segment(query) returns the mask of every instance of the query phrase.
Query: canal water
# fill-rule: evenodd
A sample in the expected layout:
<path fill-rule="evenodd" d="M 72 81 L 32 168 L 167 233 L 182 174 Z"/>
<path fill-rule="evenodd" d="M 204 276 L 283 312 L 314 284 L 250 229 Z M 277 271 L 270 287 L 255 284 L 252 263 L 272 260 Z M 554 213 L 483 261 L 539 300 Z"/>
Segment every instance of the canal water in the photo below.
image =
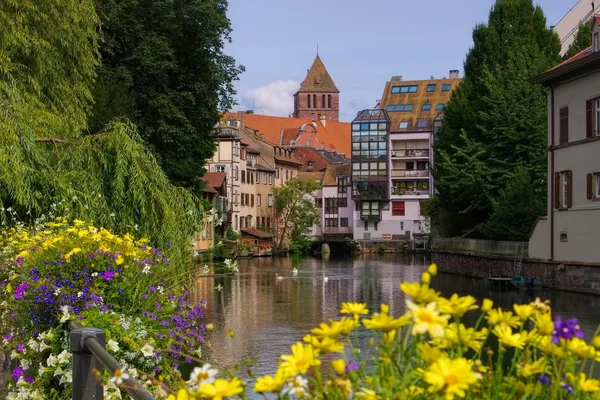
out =
<path fill-rule="evenodd" d="M 381 303 L 389 304 L 391 315 L 399 316 L 406 311 L 406 297 L 399 287 L 400 283 L 418 281 L 421 273 L 427 269 L 429 262 L 426 254 L 400 254 L 396 255 L 363 255 L 351 258 L 256 258 L 239 260 L 239 274 L 232 276 L 197 278 L 194 297 L 198 301 L 207 300 L 206 321 L 214 324 L 216 330 L 208 335 L 210 346 L 202 358 L 230 365 L 250 358 L 258 361 L 251 369 L 259 375 L 275 373 L 278 355 L 289 353 L 291 346 L 321 322 L 339 318 L 339 310 L 343 301 L 366 302 L 370 311 L 378 311 Z M 577 293 L 546 290 L 524 291 L 499 291 L 488 287 L 483 279 L 440 273 L 432 280 L 432 286 L 446 296 L 456 293 L 473 296 L 479 300 L 489 298 L 505 309 L 511 309 L 513 303 L 528 303 L 538 297 L 550 300 L 554 316 L 578 317 L 586 338 L 591 337 L 600 321 L 600 297 Z M 369 337 L 367 331 L 359 334 L 359 346 L 366 350 Z M 474 324 L 479 312 L 470 312 L 473 321 L 465 320 L 466 324 Z M 228 336 L 227 329 L 233 330 L 234 337 Z M 293 268 L 298 268 L 298 274 L 293 276 Z"/>

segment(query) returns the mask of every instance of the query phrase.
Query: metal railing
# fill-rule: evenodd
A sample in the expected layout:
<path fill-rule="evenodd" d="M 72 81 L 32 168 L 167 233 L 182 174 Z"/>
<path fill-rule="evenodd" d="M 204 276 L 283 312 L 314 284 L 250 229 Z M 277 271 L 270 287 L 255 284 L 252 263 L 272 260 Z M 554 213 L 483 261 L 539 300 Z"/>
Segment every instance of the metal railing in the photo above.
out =
<path fill-rule="evenodd" d="M 393 169 L 392 172 L 392 177 L 429 177 L 430 174 L 429 170 L 415 170 L 397 169 Z"/>
<path fill-rule="evenodd" d="M 501 256 L 514 256 L 522 254 L 528 255 L 528 242 L 500 241 L 477 239 L 455 238 L 434 238 L 431 245 L 431 250 L 452 251 L 473 254 L 498 255 Z"/>
<path fill-rule="evenodd" d="M 429 150 L 427 149 L 404 150 L 397 150 L 391 149 L 392 157 L 407 157 L 414 158 L 425 157 L 429 157 Z"/>
<path fill-rule="evenodd" d="M 103 330 L 96 328 L 84 328 L 74 321 L 68 321 L 67 326 L 70 331 L 70 349 L 73 355 L 72 362 L 72 377 L 73 383 L 72 400 L 97 399 L 102 400 L 104 395 L 103 384 L 97 377 L 95 371 L 102 371 L 105 367 L 113 376 L 116 370 L 122 370 L 121 365 L 105 350 L 106 336 Z M 119 387 L 124 389 L 134 400 L 154 400 L 153 396 L 135 379 L 125 376 L 122 383 Z"/>
<path fill-rule="evenodd" d="M 325 234 L 352 234 L 352 227 L 322 227 L 322 233 Z"/>

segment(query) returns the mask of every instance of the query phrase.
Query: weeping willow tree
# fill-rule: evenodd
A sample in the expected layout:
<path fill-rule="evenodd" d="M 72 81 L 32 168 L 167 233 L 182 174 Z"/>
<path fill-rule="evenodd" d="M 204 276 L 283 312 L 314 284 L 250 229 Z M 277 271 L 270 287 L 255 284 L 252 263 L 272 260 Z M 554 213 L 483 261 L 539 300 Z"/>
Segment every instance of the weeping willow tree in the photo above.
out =
<path fill-rule="evenodd" d="M 85 135 L 86 110 L 91 101 L 90 90 L 98 63 L 98 20 L 91 0 L 8 0 L 0 3 L 0 223 L 10 223 L 14 215 L 26 222 L 57 213 L 91 221 L 119 233 L 131 232 L 137 236 L 147 236 L 155 246 L 173 246 L 171 256 L 178 266 L 189 260 L 192 236 L 202 220 L 202 209 L 198 200 L 186 190 L 172 186 L 152 155 L 145 148 L 134 126 L 125 122 L 113 122 L 101 134 Z"/>

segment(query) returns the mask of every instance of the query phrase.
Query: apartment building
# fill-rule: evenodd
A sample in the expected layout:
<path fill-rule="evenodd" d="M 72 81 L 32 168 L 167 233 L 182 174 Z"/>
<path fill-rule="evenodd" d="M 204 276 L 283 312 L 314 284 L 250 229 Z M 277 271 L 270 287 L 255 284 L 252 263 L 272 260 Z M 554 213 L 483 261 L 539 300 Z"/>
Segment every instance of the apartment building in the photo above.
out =
<path fill-rule="evenodd" d="M 548 91 L 548 193 L 547 216 L 539 218 L 529 240 L 529 257 L 560 262 L 582 262 L 600 264 L 600 248 L 598 244 L 600 233 L 600 155 L 600 13 L 594 16 L 592 31 L 593 46 L 557 66 L 532 79 L 532 83 L 542 84 Z"/>
<path fill-rule="evenodd" d="M 355 206 L 351 196 L 351 166 L 347 164 L 334 164 L 328 165 L 323 175 L 321 194 L 321 231 L 324 238 L 335 238 L 352 237 L 354 213 Z"/>
<path fill-rule="evenodd" d="M 552 28 L 559 36 L 561 44 L 561 55 L 564 55 L 567 51 L 569 47 L 573 42 L 576 36 L 580 26 L 588 21 L 600 12 L 600 1 L 595 0 L 571 0 L 570 3 L 575 5 L 568 11 L 568 13 Z"/>

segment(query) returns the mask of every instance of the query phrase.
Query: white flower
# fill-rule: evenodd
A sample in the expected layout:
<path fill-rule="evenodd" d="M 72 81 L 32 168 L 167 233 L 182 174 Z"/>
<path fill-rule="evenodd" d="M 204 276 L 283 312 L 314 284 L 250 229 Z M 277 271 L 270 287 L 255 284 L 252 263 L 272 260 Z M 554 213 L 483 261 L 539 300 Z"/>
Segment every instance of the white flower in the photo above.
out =
<path fill-rule="evenodd" d="M 39 346 L 38 351 L 41 352 L 47 349 L 49 349 L 52 347 L 50 346 L 44 342 L 40 343 Z"/>
<path fill-rule="evenodd" d="M 30 360 L 24 359 L 21 360 L 21 365 L 24 370 L 26 370 L 30 368 L 31 364 Z"/>
<path fill-rule="evenodd" d="M 135 230 L 138 230 L 139 225 L 137 224 L 135 224 L 134 227 Z"/>
<path fill-rule="evenodd" d="M 219 283 L 215 288 L 215 290 L 219 291 L 220 292 L 223 288 L 223 286 Z"/>
<path fill-rule="evenodd" d="M 57 357 L 52 354 L 51 353 L 48 357 L 47 362 L 48 367 L 53 367 L 57 365 L 58 361 Z"/>
<path fill-rule="evenodd" d="M 53 334 L 51 330 L 47 330 L 49 331 L 43 332 L 43 333 L 39 335 L 39 340 L 50 340 L 53 338 Z"/>
<path fill-rule="evenodd" d="M 59 383 L 63 384 L 64 383 L 72 383 L 72 370 L 68 370 L 70 371 L 66 371 L 61 377 Z"/>
<path fill-rule="evenodd" d="M 130 379 L 130 375 L 127 373 L 125 369 L 121 370 L 122 369 L 116 369 L 114 373 L 113 377 L 110 378 L 109 382 L 115 385 L 122 385 L 124 381 Z"/>
<path fill-rule="evenodd" d="M 84 293 L 81 291 L 77 293 L 77 297 L 80 298 L 82 297 Z"/>
<path fill-rule="evenodd" d="M 131 368 L 129 371 L 130 376 L 134 378 L 136 378 L 140 375 L 139 374 L 136 368 Z"/>
<path fill-rule="evenodd" d="M 196 348 L 196 350 L 192 353 L 195 354 L 199 357 L 197 358 L 202 358 L 202 348 L 200 345 L 197 350 Z"/>
<path fill-rule="evenodd" d="M 189 382 L 187 382 L 190 387 L 194 389 L 199 389 L 203 384 L 208 383 L 213 383 L 218 372 L 218 369 L 213 369 L 209 363 L 205 363 L 202 367 L 195 367 L 190 376 Z"/>
<path fill-rule="evenodd" d="M 308 380 L 304 378 L 299 374 L 293 381 L 286 384 L 282 390 L 282 394 L 286 395 L 291 396 L 295 395 L 299 397 L 304 397 L 306 393 L 306 389 L 308 384 Z"/>
<path fill-rule="evenodd" d="M 117 399 L 121 399 L 122 398 L 120 390 L 113 384 L 109 382 L 107 382 L 104 386 L 104 399 L 109 400 Z"/>
<path fill-rule="evenodd" d="M 203 274 L 207 274 L 209 273 L 209 269 L 208 265 L 204 264 L 206 265 L 203 268 Z"/>
<path fill-rule="evenodd" d="M 115 341 L 111 339 L 107 343 L 107 345 L 111 351 L 116 352 L 120 351 L 119 350 L 119 347 L 118 342 Z"/>
<path fill-rule="evenodd" d="M 148 274 L 150 271 L 150 266 L 147 264 L 145 264 L 142 271 L 142 274 Z"/>
<path fill-rule="evenodd" d="M 157 290 L 160 294 L 164 294 L 164 288 L 161 286 L 157 286 Z"/>
<path fill-rule="evenodd" d="M 45 367 L 44 366 L 40 364 L 38 371 L 38 376 L 42 376 L 45 373 L 49 371 L 50 371 L 50 369 Z"/>
<path fill-rule="evenodd" d="M 27 344 L 33 351 L 39 351 L 39 345 L 37 341 L 32 338 L 32 339 L 29 340 Z"/>
<path fill-rule="evenodd" d="M 64 350 L 58 355 L 57 360 L 59 364 L 65 364 L 71 361 L 71 353 L 66 350 Z"/>
<path fill-rule="evenodd" d="M 115 217 L 115 213 L 111 213 L 110 216 L 111 217 Z"/>
<path fill-rule="evenodd" d="M 20 353 L 19 353 L 15 350 L 12 351 L 10 356 L 11 360 L 20 358 L 21 357 Z"/>
<path fill-rule="evenodd" d="M 93 272 L 92 275 L 93 277 L 97 277 L 98 276 L 98 272 Z"/>
<path fill-rule="evenodd" d="M 70 319 L 71 317 L 71 315 L 69 313 L 69 307 L 65 305 L 61 307 L 62 316 L 61 317 L 60 322 L 63 323 Z M 58 290 L 57 291 L 58 293 Z"/>
<path fill-rule="evenodd" d="M 63 375 L 65 374 L 65 372 L 62 368 L 62 367 L 59 366 L 59 367 L 55 369 L 54 374 L 54 376 Z"/>
<path fill-rule="evenodd" d="M 140 350 L 145 357 L 150 357 L 154 355 L 154 348 L 148 343 L 144 345 Z"/>

